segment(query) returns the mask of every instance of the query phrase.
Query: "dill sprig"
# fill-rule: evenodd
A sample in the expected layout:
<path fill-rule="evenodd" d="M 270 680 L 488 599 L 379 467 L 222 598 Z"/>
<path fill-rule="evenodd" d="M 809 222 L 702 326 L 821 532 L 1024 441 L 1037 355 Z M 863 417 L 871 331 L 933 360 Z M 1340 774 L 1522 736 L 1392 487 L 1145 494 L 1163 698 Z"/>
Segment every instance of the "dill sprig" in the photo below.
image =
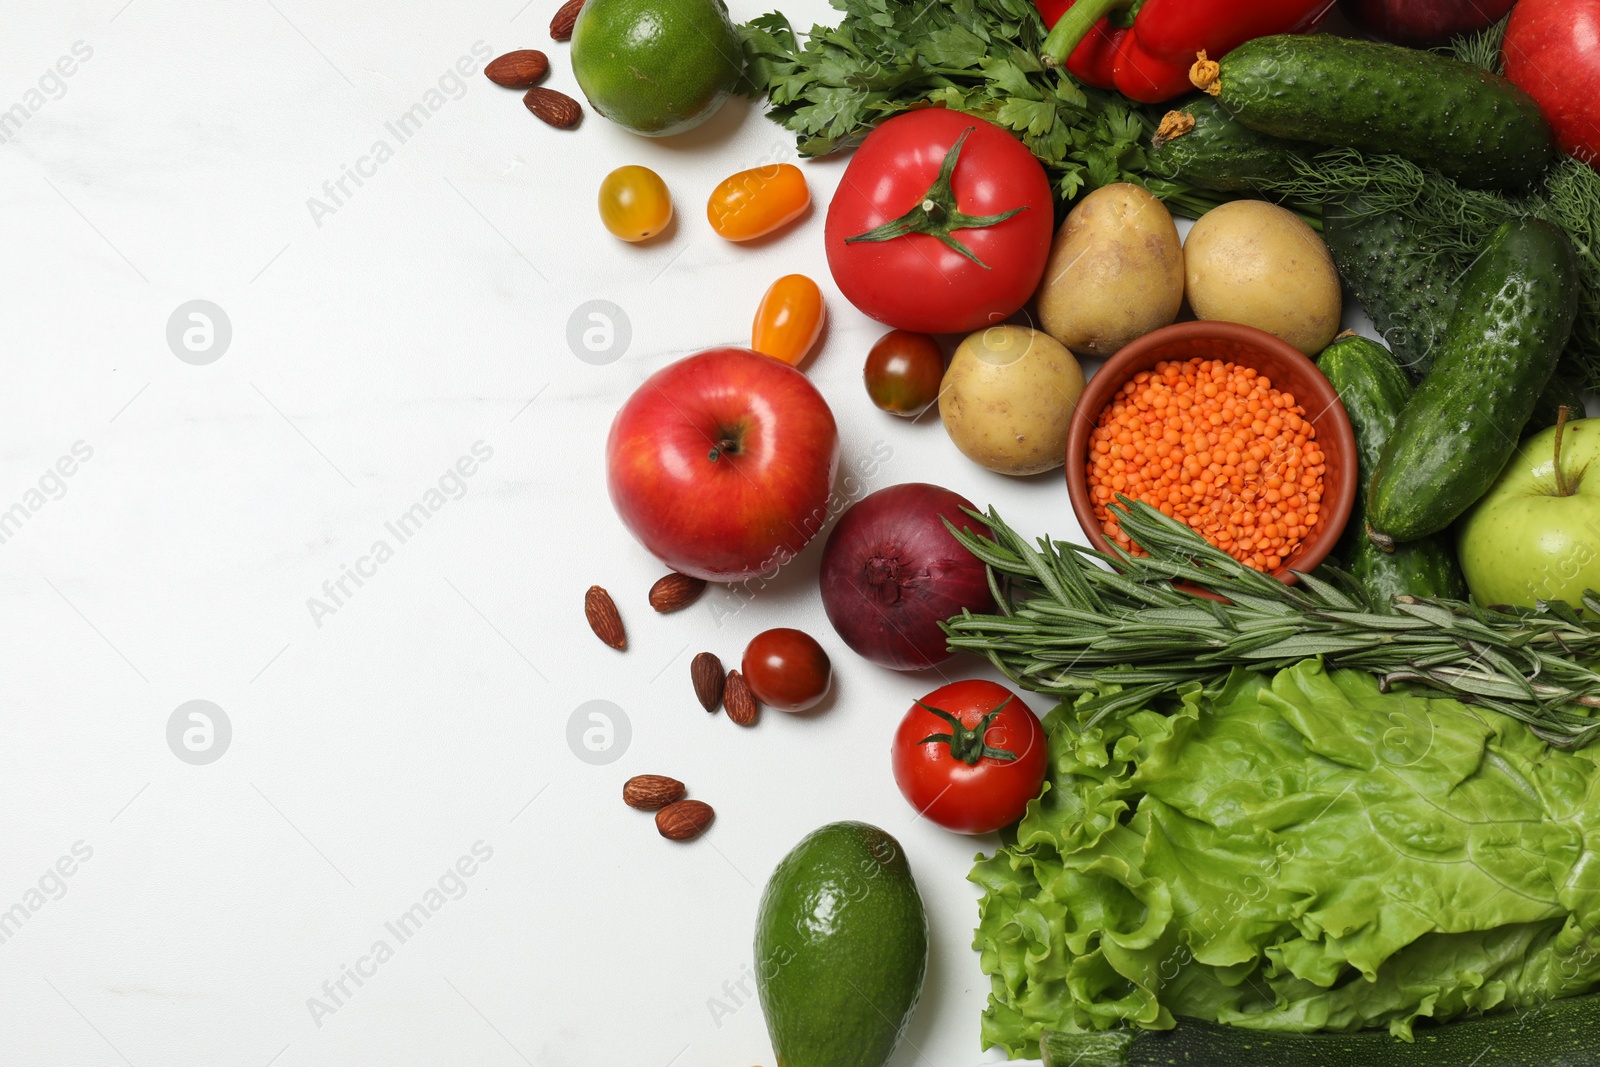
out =
<path fill-rule="evenodd" d="M 1433 267 L 1448 283 L 1465 272 L 1500 224 L 1519 218 L 1538 217 L 1566 231 L 1578 256 L 1581 280 L 1579 313 L 1563 359 L 1563 373 L 1590 390 L 1600 389 L 1600 176 L 1590 165 L 1565 156 L 1552 166 L 1538 186 L 1520 196 L 1462 187 L 1447 177 L 1394 155 L 1365 156 L 1350 148 L 1334 148 L 1295 162 L 1296 176 L 1283 181 L 1263 184 L 1260 191 L 1302 209 L 1319 210 L 1326 205 L 1358 197 L 1362 212 L 1402 218 L 1420 251 L 1434 259 Z M 1446 51 L 1455 58 L 1498 74 L 1503 70 L 1502 47 L 1506 25 L 1504 20 L 1482 31 L 1456 39 Z"/>
<path fill-rule="evenodd" d="M 1504 74 L 1503 45 L 1509 20 L 1508 16 L 1480 31 L 1455 38 L 1442 51 L 1456 59 L 1496 74 Z"/>
<path fill-rule="evenodd" d="M 1119 525 L 1149 555 L 1109 554 L 1045 537 L 1032 546 L 994 512 L 971 514 L 990 528 L 989 538 L 950 526 L 952 532 L 987 568 L 1000 615 L 964 613 L 944 623 L 950 648 L 981 654 L 1026 689 L 1064 697 L 1101 693 L 1086 709 L 1094 719 L 1137 708 L 1189 682 L 1218 688 L 1235 667 L 1274 671 L 1319 656 L 1331 667 L 1359 669 L 1377 676 L 1384 688 L 1408 682 L 1515 717 L 1552 745 L 1581 746 L 1600 734 L 1600 675 L 1590 665 L 1600 653 L 1600 632 L 1564 602 L 1542 603 L 1537 609 L 1493 608 L 1441 598 L 1396 597 L 1393 614 L 1378 613 L 1348 576 L 1328 566 L 1290 586 L 1246 566 L 1149 505 L 1120 496 Z M 1586 593 L 1582 607 L 1600 616 L 1600 594 Z M 1225 599 L 1212 601 L 1173 583 L 1183 582 Z"/>
<path fill-rule="evenodd" d="M 1388 155 L 1365 156 L 1353 149 L 1337 147 L 1295 162 L 1295 177 L 1262 185 L 1261 192 L 1311 210 L 1359 196 L 1362 213 L 1400 216 L 1418 246 L 1436 257 L 1432 266 L 1447 280 L 1461 276 L 1499 226 L 1517 218 L 1537 217 L 1556 225 L 1570 237 L 1580 266 L 1579 313 L 1563 358 L 1564 371 L 1590 390 L 1600 389 L 1600 173 L 1578 160 L 1563 156 L 1548 172 L 1541 186 L 1520 197 L 1464 187 L 1436 172 L 1426 170 L 1401 157 Z"/>

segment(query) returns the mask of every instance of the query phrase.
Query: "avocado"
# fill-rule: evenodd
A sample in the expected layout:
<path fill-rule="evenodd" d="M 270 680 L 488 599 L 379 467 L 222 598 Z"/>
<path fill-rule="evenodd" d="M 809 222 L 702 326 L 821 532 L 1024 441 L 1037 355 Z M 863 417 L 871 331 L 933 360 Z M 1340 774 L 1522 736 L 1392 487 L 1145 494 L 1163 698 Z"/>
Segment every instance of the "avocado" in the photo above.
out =
<path fill-rule="evenodd" d="M 755 943 L 758 992 L 779 1067 L 883 1067 L 899 1044 L 921 995 L 927 964 L 928 940 L 925 910 L 900 843 L 885 831 L 861 822 L 839 822 L 822 827 L 804 838 L 775 868 L 759 905 Z"/>

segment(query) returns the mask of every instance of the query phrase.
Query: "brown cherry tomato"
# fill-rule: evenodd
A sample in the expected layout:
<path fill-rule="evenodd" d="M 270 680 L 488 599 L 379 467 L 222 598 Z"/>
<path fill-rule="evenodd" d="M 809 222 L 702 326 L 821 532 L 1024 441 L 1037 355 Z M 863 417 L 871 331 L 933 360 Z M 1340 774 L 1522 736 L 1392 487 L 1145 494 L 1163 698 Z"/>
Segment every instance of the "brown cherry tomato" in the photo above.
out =
<path fill-rule="evenodd" d="M 708 199 L 707 216 L 713 230 L 721 237 L 736 242 L 754 239 L 779 229 L 803 214 L 810 202 L 809 190 L 801 170 L 790 164 L 775 164 L 736 173 L 719 184 Z"/>
<path fill-rule="evenodd" d="M 945 369 L 944 354 L 930 335 L 896 329 L 882 336 L 870 351 L 865 364 L 864 377 L 869 395 L 876 406 L 885 411 L 907 417 L 916 417 L 937 399 Z"/>
<path fill-rule="evenodd" d="M 775 628 L 763 632 L 751 640 L 743 655 L 741 670 L 753 693 L 764 704 L 782 711 L 797 712 L 814 707 L 827 693 L 831 683 L 831 665 L 827 654 L 815 640 L 801 631 L 789 628 Z"/>

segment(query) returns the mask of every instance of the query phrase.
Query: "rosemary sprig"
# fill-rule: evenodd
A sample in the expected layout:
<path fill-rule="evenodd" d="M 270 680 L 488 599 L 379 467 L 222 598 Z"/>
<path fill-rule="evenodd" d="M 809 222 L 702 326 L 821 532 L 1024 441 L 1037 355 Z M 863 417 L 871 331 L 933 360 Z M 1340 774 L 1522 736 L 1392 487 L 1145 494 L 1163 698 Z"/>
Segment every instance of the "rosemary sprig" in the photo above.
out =
<path fill-rule="evenodd" d="M 951 648 L 980 653 L 1019 685 L 1037 692 L 1072 698 L 1114 682 L 1122 691 L 1098 697 L 1088 709 L 1092 721 L 1138 707 L 1186 682 L 1219 687 L 1235 666 L 1274 671 L 1318 655 L 1330 666 L 1364 670 L 1378 677 L 1383 688 L 1409 682 L 1513 716 L 1554 746 L 1583 746 L 1600 734 L 1600 674 L 1591 666 L 1600 655 L 1600 630 L 1563 602 L 1541 603 L 1537 609 L 1493 608 L 1447 599 L 1396 597 L 1393 614 L 1378 613 L 1347 574 L 1326 566 L 1290 587 L 1246 566 L 1149 505 L 1121 497 L 1120 526 L 1149 556 L 1111 555 L 1043 537 L 1032 546 L 994 512 L 972 514 L 992 530 L 988 538 L 949 526 L 961 543 L 987 566 L 1001 615 L 963 613 L 944 624 Z M 1212 601 L 1174 586 L 1176 579 L 1226 598 Z M 1582 606 L 1600 616 L 1600 593 L 1586 592 Z"/>

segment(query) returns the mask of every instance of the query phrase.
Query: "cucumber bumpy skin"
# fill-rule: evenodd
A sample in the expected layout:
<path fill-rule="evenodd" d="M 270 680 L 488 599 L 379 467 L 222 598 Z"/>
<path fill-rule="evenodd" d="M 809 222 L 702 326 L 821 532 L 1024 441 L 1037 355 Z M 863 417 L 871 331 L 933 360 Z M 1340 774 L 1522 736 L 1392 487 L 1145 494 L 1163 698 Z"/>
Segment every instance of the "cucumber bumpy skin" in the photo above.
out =
<path fill-rule="evenodd" d="M 1192 76 L 1197 86 L 1215 95 L 1226 110 L 1256 130 L 1281 138 L 1352 147 L 1364 152 L 1396 154 L 1437 170 L 1465 185 L 1510 189 L 1528 185 L 1544 171 L 1554 156 L 1551 130 L 1532 98 L 1504 78 L 1445 56 L 1392 45 L 1321 35 L 1274 35 L 1245 42 L 1216 63 L 1198 62 Z"/>
<path fill-rule="evenodd" d="M 1323 237 L 1345 282 L 1382 335 L 1395 357 L 1415 379 L 1424 376 L 1446 331 L 1456 304 L 1454 267 L 1441 268 L 1442 260 L 1398 214 L 1373 212 L 1357 193 L 1323 207 Z"/>
<path fill-rule="evenodd" d="M 1576 257 L 1569 240 L 1558 228 L 1539 220 L 1521 220 L 1501 225 L 1463 279 L 1456 311 L 1431 369 L 1400 416 L 1384 449 L 1366 501 L 1370 537 L 1382 548 L 1436 534 L 1464 513 L 1492 484 L 1515 449 L 1522 430 L 1553 373 L 1571 331 L 1577 308 L 1578 288 Z"/>
<path fill-rule="evenodd" d="M 1152 175 L 1170 180 L 1180 180 L 1202 188 L 1225 192 L 1251 192 L 1265 183 L 1289 181 L 1296 176 L 1295 159 L 1309 156 L 1306 146 L 1258 132 L 1231 116 L 1215 99 L 1202 94 L 1169 113 L 1146 156 Z M 1193 125 L 1182 133 L 1163 133 L 1170 128 L 1182 129 L 1190 119 Z"/>
<path fill-rule="evenodd" d="M 1365 535 L 1365 495 L 1384 446 L 1412 392 L 1412 385 L 1390 352 L 1372 340 L 1351 334 L 1338 339 L 1318 356 L 1317 365 L 1337 391 L 1351 423 L 1357 443 L 1358 500 L 1337 550 L 1338 556 L 1367 597 L 1373 611 L 1393 614 L 1393 597 L 1403 595 L 1463 599 L 1466 587 L 1451 541 L 1444 537 L 1430 537 L 1384 552 Z"/>

